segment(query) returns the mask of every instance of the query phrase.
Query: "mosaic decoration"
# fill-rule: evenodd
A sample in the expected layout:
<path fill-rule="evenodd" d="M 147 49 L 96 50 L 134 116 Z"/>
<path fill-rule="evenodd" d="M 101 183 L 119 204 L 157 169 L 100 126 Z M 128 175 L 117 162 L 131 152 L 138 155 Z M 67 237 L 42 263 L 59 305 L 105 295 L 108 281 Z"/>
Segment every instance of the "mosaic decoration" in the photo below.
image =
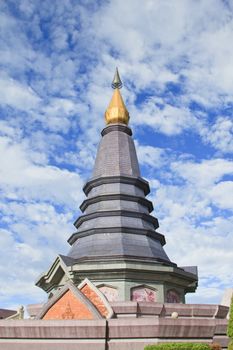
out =
<path fill-rule="evenodd" d="M 180 295 L 174 290 L 169 290 L 167 293 L 166 302 L 171 303 L 180 303 Z"/>
<path fill-rule="evenodd" d="M 105 286 L 101 287 L 98 289 L 104 294 L 108 301 L 117 301 L 118 299 L 118 290 L 114 288 Z"/>
<path fill-rule="evenodd" d="M 143 302 L 141 301 L 148 302 L 155 302 L 156 300 L 156 291 L 152 289 L 144 287 L 137 287 L 139 288 L 135 288 L 132 290 L 131 299 L 132 301 Z"/>

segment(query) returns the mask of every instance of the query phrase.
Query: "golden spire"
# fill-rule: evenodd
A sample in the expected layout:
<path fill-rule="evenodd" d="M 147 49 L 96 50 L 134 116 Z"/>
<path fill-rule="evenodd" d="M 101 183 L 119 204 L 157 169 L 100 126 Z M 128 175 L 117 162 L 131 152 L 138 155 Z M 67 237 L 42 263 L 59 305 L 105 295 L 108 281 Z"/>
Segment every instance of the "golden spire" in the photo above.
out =
<path fill-rule="evenodd" d="M 122 87 L 122 83 L 119 74 L 117 67 L 116 69 L 112 84 L 112 89 L 113 87 L 114 91 L 112 98 L 108 107 L 105 113 L 105 116 L 106 124 L 121 123 L 125 124 L 127 125 L 129 121 L 129 113 L 127 110 L 123 100 L 119 89 Z"/>

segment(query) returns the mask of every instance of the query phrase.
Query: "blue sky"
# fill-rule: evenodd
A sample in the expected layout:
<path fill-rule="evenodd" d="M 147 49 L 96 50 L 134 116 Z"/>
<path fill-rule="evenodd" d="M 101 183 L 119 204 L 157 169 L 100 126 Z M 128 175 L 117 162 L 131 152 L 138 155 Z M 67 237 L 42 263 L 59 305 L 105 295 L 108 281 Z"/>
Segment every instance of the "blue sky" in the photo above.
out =
<path fill-rule="evenodd" d="M 122 92 L 131 117 L 130 122 L 133 131 L 143 177 L 150 181 L 151 189 L 150 197 L 154 204 L 154 214 L 159 220 L 161 233 L 165 234 L 167 242 L 166 251 L 171 259 L 181 266 L 199 265 L 199 286 L 197 292 L 188 296 L 187 301 L 195 303 L 220 303 L 225 288 L 232 287 L 233 237 L 232 231 L 233 223 L 233 120 L 232 116 L 233 96 L 233 1 L 210 0 L 143 0 L 86 1 L 56 0 L 33 1 L 27 0 L 0 1 L 0 196 L 0 307 L 15 307 L 45 300 L 45 293 L 33 285 L 35 279 L 50 266 L 58 253 L 66 253 L 69 249 L 67 239 L 74 231 L 73 223 L 79 214 L 79 206 L 84 198 L 81 187 L 90 176 L 101 131 L 104 126 L 104 112 L 112 95 L 111 84 L 115 67 L 118 66 L 124 85 Z"/>

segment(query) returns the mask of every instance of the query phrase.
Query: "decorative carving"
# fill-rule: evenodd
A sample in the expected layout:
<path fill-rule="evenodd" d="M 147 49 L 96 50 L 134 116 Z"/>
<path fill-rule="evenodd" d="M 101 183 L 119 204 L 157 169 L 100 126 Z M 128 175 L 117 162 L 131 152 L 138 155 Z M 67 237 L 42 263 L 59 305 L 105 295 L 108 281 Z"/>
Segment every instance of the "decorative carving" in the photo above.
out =
<path fill-rule="evenodd" d="M 104 286 L 100 287 L 99 286 L 99 290 L 104 294 L 108 301 L 112 302 L 113 301 L 117 301 L 118 299 L 118 290 L 112 287 Z"/>
<path fill-rule="evenodd" d="M 74 313 L 72 313 L 71 307 L 69 302 L 68 302 L 64 313 L 62 315 L 62 319 L 74 319 L 74 315 L 75 317 Z"/>
<path fill-rule="evenodd" d="M 132 301 L 143 302 L 141 301 L 148 302 L 156 302 L 157 298 L 156 297 L 156 291 L 147 287 L 135 287 L 137 288 L 133 288 L 131 294 L 131 299 Z"/>
<path fill-rule="evenodd" d="M 108 301 L 101 291 L 87 278 L 85 278 L 78 287 L 81 292 L 88 298 L 104 318 L 110 318 L 112 317 L 114 313 Z"/>
<path fill-rule="evenodd" d="M 169 290 L 167 291 L 166 302 L 171 303 L 180 303 L 180 296 L 178 292 L 174 290 Z"/>

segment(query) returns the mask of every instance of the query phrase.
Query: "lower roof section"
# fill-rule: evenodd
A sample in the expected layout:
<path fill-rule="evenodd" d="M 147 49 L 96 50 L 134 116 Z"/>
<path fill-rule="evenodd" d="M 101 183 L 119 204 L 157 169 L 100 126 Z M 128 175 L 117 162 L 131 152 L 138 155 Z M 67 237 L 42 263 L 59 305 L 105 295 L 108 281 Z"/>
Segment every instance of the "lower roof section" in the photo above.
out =
<path fill-rule="evenodd" d="M 99 256 L 106 257 L 124 256 L 151 259 L 165 262 L 170 263 L 170 260 L 164 250 L 160 242 L 156 239 L 143 235 L 138 235 L 127 233 L 116 232 L 116 233 L 101 233 L 97 235 L 93 234 L 76 240 L 68 254 L 68 256 L 74 259 L 90 258 L 92 259 Z"/>
<path fill-rule="evenodd" d="M 156 231 L 152 230 L 146 230 L 146 229 L 118 226 L 120 227 L 102 228 L 98 228 L 90 229 L 82 231 L 78 231 L 72 234 L 68 240 L 68 244 L 72 245 L 74 244 L 76 240 L 89 235 L 107 233 L 105 234 L 118 233 L 127 233 L 137 235 L 145 235 L 160 242 L 160 243 L 163 247 L 166 243 L 166 241 L 164 235 Z"/>
<path fill-rule="evenodd" d="M 108 257 L 100 256 L 93 258 L 85 258 L 73 259 L 70 257 L 60 255 L 56 259 L 48 271 L 41 275 L 36 282 L 36 285 L 49 293 L 53 290 L 63 285 L 69 280 L 73 281 L 76 284 L 87 278 L 96 283 L 105 283 L 109 284 L 110 282 L 119 284 L 120 280 L 128 289 L 130 283 L 135 285 L 147 284 L 164 286 L 166 283 L 171 288 L 181 288 L 184 293 L 193 292 L 196 290 L 198 278 L 196 274 L 187 271 L 187 269 L 181 268 L 172 262 L 168 262 L 136 257 L 122 256 Z M 195 271 L 194 266 L 192 271 Z"/>
<path fill-rule="evenodd" d="M 116 175 L 114 176 L 104 176 L 93 178 L 87 182 L 83 188 L 83 190 L 86 196 L 87 196 L 92 189 L 99 186 L 106 184 L 110 184 L 114 183 L 118 184 L 122 183 L 123 184 L 127 184 L 135 186 L 143 190 L 144 194 L 146 195 L 150 193 L 149 183 L 147 181 L 140 177 L 131 176 L 127 175 L 128 176 L 120 175 Z"/>

